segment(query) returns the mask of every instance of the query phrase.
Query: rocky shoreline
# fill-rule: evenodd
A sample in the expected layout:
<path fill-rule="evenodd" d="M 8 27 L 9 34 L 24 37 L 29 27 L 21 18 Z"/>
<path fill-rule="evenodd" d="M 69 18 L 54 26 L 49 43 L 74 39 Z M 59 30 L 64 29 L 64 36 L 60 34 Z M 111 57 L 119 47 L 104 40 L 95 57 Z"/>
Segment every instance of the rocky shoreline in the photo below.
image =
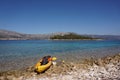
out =
<path fill-rule="evenodd" d="M 50 67 L 50 69 L 48 69 L 45 73 L 39 74 L 38 74 L 34 72 L 34 68 L 32 67 L 28 67 L 27 69 L 11 71 L 3 72 L 0 73 L 0 80 L 120 80 L 120 53 L 118 54 L 117 54 L 113 56 L 107 56 L 103 58 L 96 59 L 90 58 L 92 59 L 84 59 L 81 63 L 81 61 L 77 63 L 67 62 L 61 61 L 57 62 L 57 64 Z"/>

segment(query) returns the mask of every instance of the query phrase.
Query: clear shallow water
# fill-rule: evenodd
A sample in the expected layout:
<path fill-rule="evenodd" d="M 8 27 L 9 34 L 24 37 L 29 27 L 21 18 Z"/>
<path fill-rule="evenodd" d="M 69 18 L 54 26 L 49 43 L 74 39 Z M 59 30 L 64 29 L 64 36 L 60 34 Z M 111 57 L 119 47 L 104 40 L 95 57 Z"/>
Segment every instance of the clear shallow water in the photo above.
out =
<path fill-rule="evenodd" d="M 93 40 L 83 40 L 77 41 L 79 40 L 73 41 L 62 41 L 44 40 L 23 40 L 13 41 L 15 40 L 10 41 L 6 41 L 2 40 L 4 41 L 0 41 L 0 71 L 2 71 L 24 68 L 33 65 L 42 57 L 46 55 L 48 55 L 57 56 L 58 60 L 72 61 L 76 61 L 83 58 L 96 57 L 103 57 L 107 55 L 113 55 L 117 53 L 120 53 L 120 41 L 116 40 L 101 40 L 97 41 Z"/>

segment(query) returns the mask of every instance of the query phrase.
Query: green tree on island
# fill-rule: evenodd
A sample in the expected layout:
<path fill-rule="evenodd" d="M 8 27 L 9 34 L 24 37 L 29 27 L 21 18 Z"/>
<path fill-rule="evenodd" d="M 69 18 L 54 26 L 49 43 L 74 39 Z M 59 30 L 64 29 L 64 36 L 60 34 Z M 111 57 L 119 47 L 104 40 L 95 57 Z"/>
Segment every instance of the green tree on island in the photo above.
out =
<path fill-rule="evenodd" d="M 70 34 L 60 35 L 55 35 L 52 37 L 49 38 L 51 39 L 94 39 L 92 37 L 84 36 L 79 35 L 74 33 L 68 33 Z"/>

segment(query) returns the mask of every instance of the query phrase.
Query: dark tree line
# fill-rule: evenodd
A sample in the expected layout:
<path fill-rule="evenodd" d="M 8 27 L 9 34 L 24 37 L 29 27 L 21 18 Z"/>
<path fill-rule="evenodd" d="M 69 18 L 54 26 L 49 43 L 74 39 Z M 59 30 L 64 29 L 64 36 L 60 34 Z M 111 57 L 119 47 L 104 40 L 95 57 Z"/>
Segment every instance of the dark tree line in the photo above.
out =
<path fill-rule="evenodd" d="M 78 35 L 73 33 L 69 33 L 71 34 L 61 35 L 56 35 L 50 38 L 51 39 L 94 39 L 91 37 Z"/>

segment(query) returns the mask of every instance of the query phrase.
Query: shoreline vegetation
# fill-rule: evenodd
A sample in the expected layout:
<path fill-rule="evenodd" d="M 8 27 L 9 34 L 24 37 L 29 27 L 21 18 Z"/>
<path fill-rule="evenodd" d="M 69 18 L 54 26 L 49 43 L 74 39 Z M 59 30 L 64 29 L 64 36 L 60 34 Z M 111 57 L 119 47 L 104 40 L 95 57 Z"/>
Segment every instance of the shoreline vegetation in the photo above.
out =
<path fill-rule="evenodd" d="M 52 65 L 45 73 L 40 74 L 36 74 L 34 71 L 34 67 L 32 66 L 29 67 L 25 69 L 17 70 L 12 71 L 0 72 L 0 80 L 34 80 L 32 79 L 37 80 L 119 80 L 120 78 L 120 53 L 118 53 L 118 54 L 97 59 L 89 58 L 91 59 L 85 59 L 81 61 L 78 61 L 78 63 L 69 62 L 61 61 L 57 62 L 57 64 L 56 65 Z"/>
<path fill-rule="evenodd" d="M 73 40 L 75 39 L 76 41 L 77 39 L 82 40 L 88 40 L 86 39 L 90 40 L 95 39 L 95 38 L 84 36 L 79 35 L 74 33 L 68 33 L 70 34 L 60 35 L 55 35 L 51 37 L 49 38 L 53 40 L 54 40 L 58 39 L 56 40 L 70 40 L 68 39 Z"/>
<path fill-rule="evenodd" d="M 67 41 L 72 40 L 104 40 L 100 38 L 94 38 L 87 36 L 80 35 L 73 33 L 68 33 L 70 34 L 60 35 L 55 35 L 49 38 L 51 39 L 48 40 L 67 40 L 65 41 L 69 40 Z"/>

